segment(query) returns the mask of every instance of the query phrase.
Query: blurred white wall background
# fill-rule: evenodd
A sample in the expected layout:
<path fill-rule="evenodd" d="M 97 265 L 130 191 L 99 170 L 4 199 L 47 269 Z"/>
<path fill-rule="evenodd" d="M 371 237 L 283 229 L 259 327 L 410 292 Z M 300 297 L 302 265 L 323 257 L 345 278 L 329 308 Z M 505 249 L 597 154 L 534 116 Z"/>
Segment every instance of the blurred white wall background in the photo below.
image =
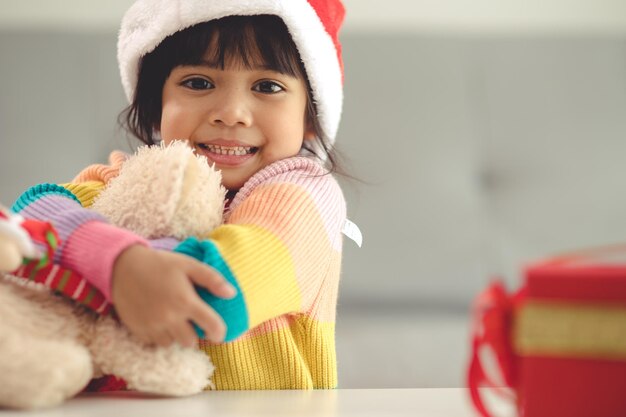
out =
<path fill-rule="evenodd" d="M 626 4 L 621 0 L 439 0 L 347 0 L 348 17 L 344 37 L 346 102 L 338 143 L 351 162 L 353 173 L 367 184 L 344 182 L 352 219 L 361 226 L 365 238 L 362 250 L 347 242 L 340 308 L 363 312 L 401 310 L 406 324 L 412 308 L 465 312 L 472 297 L 496 274 L 505 274 L 511 287 L 516 287 L 520 268 L 525 262 L 556 252 L 581 247 L 626 241 Z M 87 2 L 78 0 L 0 2 L 0 202 L 11 203 L 21 190 L 38 181 L 66 181 L 88 163 L 105 161 L 108 150 L 128 146 L 114 120 L 125 103 L 118 79 L 115 46 L 118 21 L 130 1 Z M 449 334 L 436 321 L 428 323 L 431 353 L 455 345 L 458 353 L 433 363 L 439 370 L 428 375 L 423 365 L 429 361 L 397 360 L 382 367 L 374 377 L 356 365 L 350 368 L 349 385 L 440 386 L 456 384 L 466 341 L 454 323 Z M 362 356 L 374 357 L 377 342 L 389 346 L 389 340 L 371 340 L 371 328 L 344 325 L 344 362 L 350 364 L 359 344 L 372 343 Z M 381 332 L 383 339 L 395 338 L 426 357 L 425 339 L 409 324 Z M 398 380 L 392 364 L 410 379 Z"/>
<path fill-rule="evenodd" d="M 348 12 L 345 31 L 385 31 L 389 32 L 408 31 L 412 32 L 447 31 L 468 33 L 505 32 L 543 32 L 560 33 L 567 32 L 624 33 L 626 29 L 626 4 L 620 0 L 442 0 L 387 0 L 383 3 L 379 0 L 343 0 Z M 53 2 L 46 0 L 0 0 L 0 28 L 23 28 L 47 29 L 116 30 L 121 17 L 132 0 L 111 0 L 104 2 L 77 0 L 60 0 Z"/>

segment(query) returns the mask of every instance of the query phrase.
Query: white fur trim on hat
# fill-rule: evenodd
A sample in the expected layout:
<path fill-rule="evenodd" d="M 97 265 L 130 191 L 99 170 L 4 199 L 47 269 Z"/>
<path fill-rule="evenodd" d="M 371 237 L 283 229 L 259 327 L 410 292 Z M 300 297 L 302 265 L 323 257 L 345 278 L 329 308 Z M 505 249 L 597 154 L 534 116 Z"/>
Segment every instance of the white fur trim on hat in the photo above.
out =
<path fill-rule="evenodd" d="M 136 86 L 140 59 L 159 45 L 164 38 L 186 28 L 202 22 L 233 15 L 252 15 L 267 14 L 279 16 L 286 25 L 302 58 L 311 85 L 321 127 L 330 140 L 334 142 L 341 115 L 343 96 L 343 82 L 342 69 L 333 40 L 326 30 L 315 10 L 307 0 L 138 0 L 132 5 L 123 18 L 118 41 L 118 58 L 122 82 L 128 100 L 132 102 Z"/>

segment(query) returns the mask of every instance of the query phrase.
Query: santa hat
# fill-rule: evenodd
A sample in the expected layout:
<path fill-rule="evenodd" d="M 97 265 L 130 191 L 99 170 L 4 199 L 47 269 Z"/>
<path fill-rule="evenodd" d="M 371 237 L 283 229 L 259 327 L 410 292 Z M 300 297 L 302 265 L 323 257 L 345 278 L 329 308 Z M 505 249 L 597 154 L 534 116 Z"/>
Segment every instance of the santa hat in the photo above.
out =
<path fill-rule="evenodd" d="M 289 31 L 302 59 L 313 93 L 313 99 L 316 104 L 318 119 L 325 135 L 334 142 L 340 120 L 343 97 L 343 66 L 338 33 L 345 14 L 345 10 L 340 0 L 138 0 L 132 5 L 123 18 L 118 41 L 118 59 L 123 87 L 128 100 L 132 103 L 137 82 L 140 59 L 156 48 L 166 37 L 191 26 L 211 20 L 234 15 L 256 15 L 263 14 L 276 15 L 283 20 Z"/>

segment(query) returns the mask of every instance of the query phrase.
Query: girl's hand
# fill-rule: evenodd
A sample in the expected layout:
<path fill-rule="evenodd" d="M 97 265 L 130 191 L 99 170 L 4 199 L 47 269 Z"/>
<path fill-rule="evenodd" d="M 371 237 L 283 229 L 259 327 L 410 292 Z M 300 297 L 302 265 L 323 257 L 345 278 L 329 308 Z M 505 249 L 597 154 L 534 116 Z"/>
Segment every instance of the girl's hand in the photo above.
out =
<path fill-rule="evenodd" d="M 226 331 L 222 318 L 198 296 L 193 284 L 204 287 L 217 297 L 230 298 L 235 295 L 235 289 L 214 269 L 186 255 L 152 249 L 139 245 L 133 245 L 122 252 L 114 262 L 112 284 L 112 301 L 121 320 L 133 334 L 146 343 L 154 343 L 161 346 L 168 346 L 175 342 L 183 346 L 190 347 L 196 345 L 197 337 L 191 321 L 204 330 L 206 338 L 214 342 L 222 342 Z"/>

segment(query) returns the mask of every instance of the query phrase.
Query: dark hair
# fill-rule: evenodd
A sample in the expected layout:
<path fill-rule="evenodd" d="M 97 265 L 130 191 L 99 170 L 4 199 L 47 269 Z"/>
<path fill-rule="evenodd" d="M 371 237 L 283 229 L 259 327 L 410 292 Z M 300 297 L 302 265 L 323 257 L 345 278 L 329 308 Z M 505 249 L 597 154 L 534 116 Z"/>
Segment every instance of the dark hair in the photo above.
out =
<path fill-rule="evenodd" d="M 304 141 L 303 148 L 326 163 L 328 171 L 342 173 L 338 165 L 339 156 L 322 130 L 319 121 L 308 78 L 298 51 L 284 23 L 279 17 L 271 15 L 257 15 L 255 16 L 230 16 L 198 24 L 178 32 L 166 38 L 151 52 L 145 55 L 140 63 L 138 79 L 132 103 L 119 116 L 120 124 L 143 143 L 150 145 L 157 143 L 154 136 L 156 126 L 160 124 L 162 108 L 162 93 L 165 82 L 174 68 L 183 65 L 199 65 L 208 61 L 210 65 L 223 69 L 231 62 L 236 61 L 250 69 L 260 57 L 266 67 L 272 70 L 299 78 L 304 80 L 307 88 L 306 120 L 315 135 L 314 141 Z M 212 57 L 205 56 L 210 45 L 213 50 Z"/>

